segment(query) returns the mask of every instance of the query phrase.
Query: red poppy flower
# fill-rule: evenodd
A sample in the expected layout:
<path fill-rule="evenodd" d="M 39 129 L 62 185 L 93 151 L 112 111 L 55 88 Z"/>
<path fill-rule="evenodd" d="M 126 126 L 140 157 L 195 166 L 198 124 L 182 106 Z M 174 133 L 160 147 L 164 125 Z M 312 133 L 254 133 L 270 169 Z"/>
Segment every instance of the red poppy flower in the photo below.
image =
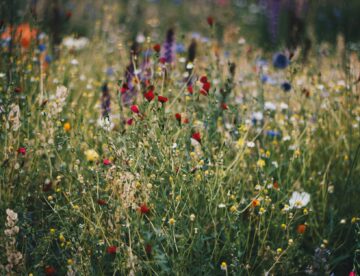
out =
<path fill-rule="evenodd" d="M 128 89 L 128 85 L 126 84 L 127 83 L 123 84 L 120 90 L 120 91 L 122 94 L 126 93 Z"/>
<path fill-rule="evenodd" d="M 304 234 L 304 232 L 305 232 L 307 227 L 306 226 L 305 224 L 301 224 L 297 226 L 297 232 L 300 234 Z"/>
<path fill-rule="evenodd" d="M 201 88 L 200 93 L 206 96 L 207 96 L 210 89 L 211 85 L 209 82 L 205 82 L 203 85 L 202 90 Z"/>
<path fill-rule="evenodd" d="M 200 144 L 201 142 L 201 134 L 198 132 L 192 134 L 192 138 L 199 142 Z"/>
<path fill-rule="evenodd" d="M 176 113 L 175 116 L 176 120 L 180 122 L 181 122 L 181 114 L 180 113 Z"/>
<path fill-rule="evenodd" d="M 226 110 L 228 109 L 228 107 L 226 103 L 222 103 L 221 105 L 221 109 Z"/>
<path fill-rule="evenodd" d="M 161 45 L 159 44 L 155 44 L 153 47 L 154 51 L 158 53 L 159 53 L 161 49 Z"/>
<path fill-rule="evenodd" d="M 103 162 L 104 166 L 105 164 L 106 166 L 111 164 L 111 161 L 108 159 L 104 159 Z"/>
<path fill-rule="evenodd" d="M 149 90 L 148 92 L 144 94 L 144 96 L 149 102 L 153 100 L 155 96 L 152 90 Z"/>
<path fill-rule="evenodd" d="M 168 100 L 168 98 L 163 96 L 158 96 L 158 101 L 162 103 L 166 103 Z"/>
<path fill-rule="evenodd" d="M 277 189 L 279 188 L 278 182 L 276 181 L 274 181 L 273 186 L 276 190 Z"/>
<path fill-rule="evenodd" d="M 203 84 L 208 82 L 208 80 L 206 76 L 202 76 L 200 79 L 200 82 L 203 83 Z"/>
<path fill-rule="evenodd" d="M 20 154 L 25 155 L 26 153 L 26 148 L 25 147 L 22 147 L 18 148 L 17 152 Z"/>
<path fill-rule="evenodd" d="M 130 109 L 131 109 L 132 112 L 138 114 L 139 113 L 139 109 L 137 105 L 132 105 Z"/>
<path fill-rule="evenodd" d="M 133 121 L 133 119 L 131 118 L 126 121 L 126 122 L 128 125 L 132 125 Z"/>
<path fill-rule="evenodd" d="M 106 252 L 109 254 L 116 254 L 117 248 L 116 246 L 109 246 L 108 248 L 107 246 Z"/>
<path fill-rule="evenodd" d="M 107 202 L 106 201 L 102 199 L 98 199 L 97 202 L 100 206 L 103 206 L 107 204 Z"/>
<path fill-rule="evenodd" d="M 206 82 L 204 83 L 202 88 L 206 91 L 208 92 L 210 90 L 211 84 L 208 82 Z"/>
<path fill-rule="evenodd" d="M 139 212 L 142 214 L 147 214 L 151 211 L 150 210 L 147 206 L 146 203 L 142 203 L 144 204 L 141 204 L 139 208 Z"/>
<path fill-rule="evenodd" d="M 207 22 L 209 26 L 213 26 L 214 22 L 214 20 L 212 16 L 208 16 L 207 18 Z"/>
<path fill-rule="evenodd" d="M 46 266 L 44 270 L 46 276 L 51 276 L 56 274 L 56 269 L 52 266 Z"/>
<path fill-rule="evenodd" d="M 200 91 L 200 92 L 202 95 L 207 96 L 208 94 L 208 92 L 202 88 Z"/>
<path fill-rule="evenodd" d="M 193 89 L 192 85 L 188 85 L 187 89 L 190 94 L 193 94 Z"/>
<path fill-rule="evenodd" d="M 164 57 L 161 57 L 159 60 L 160 63 L 165 64 L 166 60 Z"/>

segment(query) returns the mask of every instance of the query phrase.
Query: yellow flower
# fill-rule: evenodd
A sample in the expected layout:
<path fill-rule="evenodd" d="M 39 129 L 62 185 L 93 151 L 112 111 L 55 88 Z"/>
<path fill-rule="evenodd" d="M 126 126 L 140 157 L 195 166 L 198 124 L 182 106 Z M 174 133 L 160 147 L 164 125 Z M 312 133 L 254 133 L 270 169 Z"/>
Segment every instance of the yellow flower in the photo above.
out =
<path fill-rule="evenodd" d="M 249 129 L 248 128 L 246 125 L 239 125 L 241 126 L 237 129 L 241 132 L 245 132 Z"/>
<path fill-rule="evenodd" d="M 97 161 L 99 157 L 98 153 L 94 150 L 93 149 L 89 149 L 85 151 L 85 155 L 87 160 L 93 162 L 93 161 Z"/>
<path fill-rule="evenodd" d="M 242 138 L 240 138 L 237 142 L 237 146 L 240 148 L 244 146 L 245 144 L 245 140 Z"/>
<path fill-rule="evenodd" d="M 266 209 L 262 207 L 259 209 L 259 215 L 261 215 L 265 213 L 266 211 Z"/>
<path fill-rule="evenodd" d="M 281 224 L 281 228 L 284 230 L 288 229 L 287 228 L 286 224 Z"/>
<path fill-rule="evenodd" d="M 308 212 L 307 208 L 304 208 L 303 213 L 305 215 L 309 214 L 308 213 Z"/>
<path fill-rule="evenodd" d="M 65 132 L 69 132 L 71 130 L 71 126 L 69 122 L 66 122 L 63 127 Z"/>
<path fill-rule="evenodd" d="M 50 232 L 51 234 L 55 234 L 55 230 L 56 231 L 54 228 L 50 228 Z"/>
<path fill-rule="evenodd" d="M 221 266 L 221 270 L 227 270 L 227 263 L 224 261 L 222 262 L 220 268 Z"/>
<path fill-rule="evenodd" d="M 73 264 L 73 260 L 72 259 L 68 259 L 67 262 L 68 265 L 72 265 Z"/>
<path fill-rule="evenodd" d="M 263 168 L 265 165 L 266 164 L 264 160 L 263 159 L 259 159 L 257 162 L 257 166 L 260 168 Z"/>
<path fill-rule="evenodd" d="M 237 211 L 237 207 L 234 205 L 230 207 L 230 212 L 235 213 Z"/>
<path fill-rule="evenodd" d="M 282 248 L 277 248 L 277 250 L 276 250 L 279 255 L 283 250 L 282 249 Z"/>
<path fill-rule="evenodd" d="M 61 235 L 60 233 L 59 237 L 59 241 L 63 243 L 64 241 L 65 243 L 65 238 L 62 233 Z"/>
<path fill-rule="evenodd" d="M 174 225 L 176 221 L 175 220 L 174 218 L 170 218 L 169 220 L 169 224 L 172 225 Z"/>

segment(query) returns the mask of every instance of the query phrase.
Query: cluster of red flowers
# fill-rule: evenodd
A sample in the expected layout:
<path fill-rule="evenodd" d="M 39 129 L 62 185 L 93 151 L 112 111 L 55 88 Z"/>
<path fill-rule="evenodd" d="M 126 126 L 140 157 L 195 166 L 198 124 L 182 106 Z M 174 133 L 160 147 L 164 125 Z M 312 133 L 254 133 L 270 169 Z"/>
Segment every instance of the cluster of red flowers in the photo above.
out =
<path fill-rule="evenodd" d="M 207 96 L 211 87 L 211 85 L 206 76 L 202 76 L 200 79 L 200 81 L 202 84 L 202 88 L 200 89 L 200 93 L 206 96 Z"/>

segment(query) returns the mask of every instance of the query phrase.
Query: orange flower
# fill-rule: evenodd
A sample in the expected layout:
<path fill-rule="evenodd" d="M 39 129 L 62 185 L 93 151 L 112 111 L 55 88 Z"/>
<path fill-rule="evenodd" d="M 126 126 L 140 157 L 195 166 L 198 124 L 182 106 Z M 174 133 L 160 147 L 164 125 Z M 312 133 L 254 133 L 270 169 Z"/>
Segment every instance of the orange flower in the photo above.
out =
<path fill-rule="evenodd" d="M 304 233 L 306 230 L 307 226 L 305 224 L 301 224 L 297 226 L 297 232 L 300 234 L 304 234 Z"/>
<path fill-rule="evenodd" d="M 253 207 L 259 206 L 260 205 L 260 201 L 258 199 L 254 199 L 252 202 Z"/>
<path fill-rule="evenodd" d="M 66 122 L 63 127 L 65 132 L 69 132 L 71 130 L 71 126 L 69 122 Z"/>
<path fill-rule="evenodd" d="M 32 40 L 36 39 L 37 30 L 32 28 L 29 24 L 30 23 L 23 23 L 19 25 L 18 25 L 15 32 L 15 42 L 19 42 L 23 48 L 28 48 L 30 45 Z M 12 35 L 13 31 L 13 26 L 12 28 L 11 26 L 6 28 L 6 30 L 2 33 L 1 38 L 4 39 L 10 39 Z"/>

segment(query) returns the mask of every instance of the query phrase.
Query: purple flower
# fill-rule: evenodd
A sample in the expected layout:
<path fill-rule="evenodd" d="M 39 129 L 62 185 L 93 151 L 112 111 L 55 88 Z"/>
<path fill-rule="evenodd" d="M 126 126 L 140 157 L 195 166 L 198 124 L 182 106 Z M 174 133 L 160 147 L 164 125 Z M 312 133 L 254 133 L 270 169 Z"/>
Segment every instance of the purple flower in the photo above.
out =
<path fill-rule="evenodd" d="M 166 39 L 163 45 L 162 49 L 161 58 L 165 60 L 166 63 L 171 63 L 175 61 L 176 47 L 174 31 L 173 29 L 169 29 L 167 32 Z"/>
<path fill-rule="evenodd" d="M 110 108 L 110 104 L 111 98 L 110 100 L 110 95 L 107 83 L 105 83 L 102 87 L 102 94 L 101 101 L 102 115 L 103 117 L 107 117 L 109 116 Z"/>

